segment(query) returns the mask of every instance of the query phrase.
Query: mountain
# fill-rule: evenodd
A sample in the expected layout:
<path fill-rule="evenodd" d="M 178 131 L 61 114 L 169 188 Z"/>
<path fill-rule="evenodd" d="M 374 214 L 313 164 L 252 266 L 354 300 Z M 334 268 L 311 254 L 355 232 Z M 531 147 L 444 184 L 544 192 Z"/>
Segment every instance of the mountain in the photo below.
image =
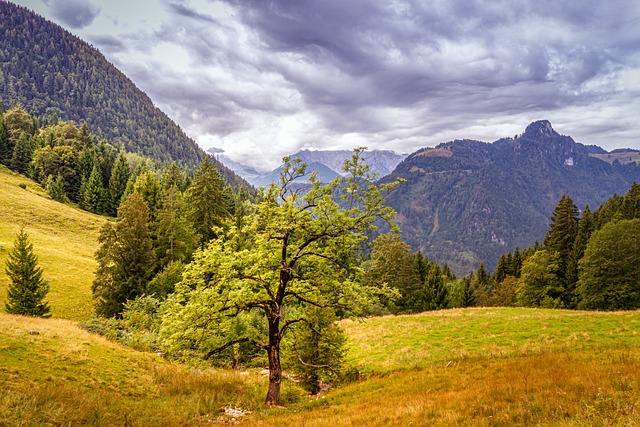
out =
<path fill-rule="evenodd" d="M 26 8 L 0 0 L 0 102 L 7 107 L 19 102 L 32 114 L 44 120 L 71 120 L 77 123 L 86 123 L 92 133 L 109 141 L 116 146 L 121 145 L 129 152 L 137 153 L 162 163 L 175 162 L 179 165 L 193 170 L 199 167 L 205 153 L 182 129 L 152 103 L 151 99 L 128 78 L 108 61 L 97 49 L 60 27 Z M 229 183 L 235 187 L 242 187 L 252 192 L 251 186 L 219 162 L 214 161 L 215 166 Z"/>
<path fill-rule="evenodd" d="M 316 172 L 321 182 L 328 182 L 341 174 L 344 161 L 350 158 L 354 153 L 349 150 L 303 150 L 289 156 L 293 158 L 299 158 L 306 164 L 308 173 Z M 223 150 L 213 147 L 206 151 L 226 166 L 255 186 L 267 186 L 272 182 L 277 181 L 282 168 L 280 167 L 266 173 L 262 173 L 251 167 L 234 161 L 227 156 L 223 154 Z M 405 156 L 389 150 L 373 150 L 364 152 L 364 157 L 371 168 L 371 171 L 381 177 L 388 175 Z"/>
<path fill-rule="evenodd" d="M 113 65 L 95 48 L 62 28 L 27 9 L 1 0 L 0 5 L 0 37 L 3 41 L 0 51 L 0 97 L 6 107 L 16 102 L 21 103 L 30 113 L 40 117 L 56 117 L 63 120 L 72 120 L 78 123 L 86 122 L 93 133 L 116 144 L 123 144 L 125 149 L 161 161 L 173 161 L 192 168 L 197 167 L 205 154 L 178 126 L 153 104 L 149 97 Z"/>
<path fill-rule="evenodd" d="M 433 260 L 448 263 L 457 274 L 465 274 L 478 267 L 482 261 L 490 270 L 494 267 L 501 253 L 530 245 L 544 237 L 552 211 L 563 194 L 568 194 L 581 209 L 587 204 L 594 208 L 615 193 L 625 193 L 634 180 L 640 180 L 640 167 L 636 162 L 607 162 L 601 158 L 610 154 L 600 148 L 577 143 L 571 137 L 558 134 L 549 121 L 532 122 L 521 135 L 489 143 L 471 140 L 456 140 L 420 150 L 410 155 L 388 176 L 381 181 L 389 181 L 401 176 L 408 181 L 388 196 L 387 203 L 394 208 L 405 239 L 415 250 L 419 248 Z"/>

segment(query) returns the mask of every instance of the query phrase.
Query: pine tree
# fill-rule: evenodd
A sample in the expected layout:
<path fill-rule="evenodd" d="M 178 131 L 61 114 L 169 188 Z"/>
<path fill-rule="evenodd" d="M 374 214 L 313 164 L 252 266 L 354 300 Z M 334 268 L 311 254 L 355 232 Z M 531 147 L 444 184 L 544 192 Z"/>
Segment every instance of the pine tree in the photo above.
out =
<path fill-rule="evenodd" d="M 476 302 L 473 290 L 472 283 L 473 278 L 471 274 L 462 279 L 462 293 L 460 302 L 462 307 L 471 307 L 476 305 Z"/>
<path fill-rule="evenodd" d="M 33 157 L 34 148 L 31 140 L 24 131 L 18 139 L 13 150 L 10 166 L 12 170 L 21 174 L 27 174 Z"/>
<path fill-rule="evenodd" d="M 8 135 L 5 123 L 1 114 L 0 117 L 0 164 L 5 164 L 3 165 L 9 166 L 10 160 L 12 156 L 11 148 L 10 148 L 8 140 Z"/>
<path fill-rule="evenodd" d="M 101 316 L 110 317 L 121 313 L 125 302 L 143 294 L 146 290 L 154 264 L 154 255 L 148 221 L 148 207 L 140 194 L 132 193 L 120 206 L 115 224 L 107 222 L 101 230 L 99 238 L 100 247 L 96 253 L 98 267 L 92 287 L 93 296 L 96 306 L 96 314 Z"/>
<path fill-rule="evenodd" d="M 216 237 L 213 228 L 222 225 L 223 219 L 229 216 L 229 207 L 226 203 L 226 199 L 223 193 L 224 182 L 218 171 L 214 168 L 207 155 L 199 168 L 191 185 L 187 191 L 186 199 L 191 209 L 190 216 L 192 222 L 196 228 L 196 231 L 200 237 L 200 244 L 205 243 Z"/>
<path fill-rule="evenodd" d="M 503 253 L 499 258 L 494 274 L 494 279 L 497 284 L 501 283 L 509 273 L 509 269 L 507 263 L 507 258 Z"/>
<path fill-rule="evenodd" d="M 634 182 L 628 192 L 625 194 L 621 209 L 622 213 L 622 217 L 625 219 L 631 219 L 640 218 L 640 184 Z"/>
<path fill-rule="evenodd" d="M 550 227 L 544 239 L 544 244 L 547 249 L 558 253 L 558 268 L 557 273 L 562 287 L 564 288 L 565 292 L 561 299 L 562 303 L 566 306 L 571 306 L 574 299 L 573 291 L 575 287 L 577 276 L 570 271 L 570 266 L 574 243 L 578 234 L 579 220 L 579 211 L 577 207 L 569 196 L 563 195 L 555 209 L 551 217 Z"/>
<path fill-rule="evenodd" d="M 49 317 L 50 306 L 44 299 L 49 290 L 49 284 L 42 278 L 43 270 L 38 265 L 38 258 L 33 252 L 33 246 L 27 233 L 22 228 L 14 243 L 14 247 L 9 253 L 5 270 L 11 281 L 8 288 L 7 302 L 5 306 L 7 313 L 42 317 Z"/>
<path fill-rule="evenodd" d="M 46 187 L 47 194 L 54 200 L 61 202 L 67 201 L 66 194 L 64 188 L 64 182 L 61 174 L 59 172 L 54 179 L 53 175 L 51 175 L 47 178 Z"/>
<path fill-rule="evenodd" d="M 109 181 L 109 214 L 116 215 L 119 206 L 122 200 L 130 175 L 131 175 L 128 161 L 127 160 L 124 151 L 121 151 L 115 161 Z"/>
<path fill-rule="evenodd" d="M 102 180 L 102 175 L 99 166 L 95 164 L 89 178 L 85 183 L 81 205 L 82 208 L 95 213 L 99 213 L 104 212 L 105 191 Z"/>
<path fill-rule="evenodd" d="M 522 256 L 520 252 L 519 247 L 516 246 L 516 248 L 511 259 L 511 262 L 510 267 L 511 273 L 514 277 L 518 278 L 520 277 L 523 260 Z"/>

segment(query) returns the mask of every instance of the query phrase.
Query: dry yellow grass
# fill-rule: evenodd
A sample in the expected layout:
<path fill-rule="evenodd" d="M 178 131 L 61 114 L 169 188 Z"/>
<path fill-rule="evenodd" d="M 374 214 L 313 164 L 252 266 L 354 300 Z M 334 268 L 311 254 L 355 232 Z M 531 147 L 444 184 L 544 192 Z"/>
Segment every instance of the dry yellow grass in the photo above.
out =
<path fill-rule="evenodd" d="M 49 199 L 43 189 L 37 184 L 0 166 L 0 310 L 4 309 L 7 288 L 9 280 L 4 272 L 5 260 L 21 227 L 28 233 L 34 245 L 34 252 L 39 256 L 39 264 L 44 270 L 44 277 L 50 284 L 49 300 L 53 317 L 81 320 L 89 317 L 94 310 L 91 295 L 91 285 L 96 267 L 94 253 L 98 246 L 97 238 L 100 229 L 107 219 Z M 25 190 L 19 184 L 27 185 Z"/>

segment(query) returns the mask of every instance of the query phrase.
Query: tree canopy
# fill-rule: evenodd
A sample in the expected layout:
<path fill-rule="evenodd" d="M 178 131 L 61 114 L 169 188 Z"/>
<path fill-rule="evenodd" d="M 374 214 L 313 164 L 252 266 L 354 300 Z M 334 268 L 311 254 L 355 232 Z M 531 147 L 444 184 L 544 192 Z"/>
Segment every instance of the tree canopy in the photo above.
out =
<path fill-rule="evenodd" d="M 287 333 L 300 328 L 312 328 L 317 324 L 311 312 L 318 308 L 330 308 L 344 314 L 369 301 L 375 289 L 359 285 L 355 279 L 358 272 L 353 253 L 366 238 L 366 233 L 375 228 L 377 220 L 390 221 L 394 212 L 383 204 L 383 193 L 395 187 L 398 183 L 375 185 L 371 183 L 367 165 L 363 163 L 360 149 L 343 165 L 347 176 L 337 178 L 329 184 L 322 184 L 312 175 L 309 179 L 312 188 L 303 196 L 297 191 L 293 181 L 304 176 L 306 166 L 299 161 L 285 158 L 280 180 L 265 190 L 264 196 L 244 225 L 217 231 L 216 236 L 206 247 L 195 254 L 194 262 L 185 269 L 184 278 L 166 304 L 162 332 L 167 348 L 173 351 L 195 349 L 208 358 L 238 343 L 250 343 L 267 352 L 269 368 L 269 386 L 266 398 L 266 405 L 276 405 L 280 397 L 281 371 L 280 346 Z M 251 319 L 263 319 L 258 326 Z"/>

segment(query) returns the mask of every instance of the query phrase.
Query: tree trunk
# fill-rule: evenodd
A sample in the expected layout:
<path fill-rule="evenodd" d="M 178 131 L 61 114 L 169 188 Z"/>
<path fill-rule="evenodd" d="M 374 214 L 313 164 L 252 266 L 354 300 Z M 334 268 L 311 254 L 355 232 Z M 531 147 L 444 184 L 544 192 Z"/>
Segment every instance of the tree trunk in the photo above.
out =
<path fill-rule="evenodd" d="M 265 406 L 274 406 L 278 405 L 280 397 L 281 379 L 282 374 L 280 360 L 280 348 L 279 325 L 279 318 L 277 317 L 274 319 L 269 319 L 269 341 L 267 351 L 268 351 L 269 373 L 269 385 L 265 402 Z"/>

